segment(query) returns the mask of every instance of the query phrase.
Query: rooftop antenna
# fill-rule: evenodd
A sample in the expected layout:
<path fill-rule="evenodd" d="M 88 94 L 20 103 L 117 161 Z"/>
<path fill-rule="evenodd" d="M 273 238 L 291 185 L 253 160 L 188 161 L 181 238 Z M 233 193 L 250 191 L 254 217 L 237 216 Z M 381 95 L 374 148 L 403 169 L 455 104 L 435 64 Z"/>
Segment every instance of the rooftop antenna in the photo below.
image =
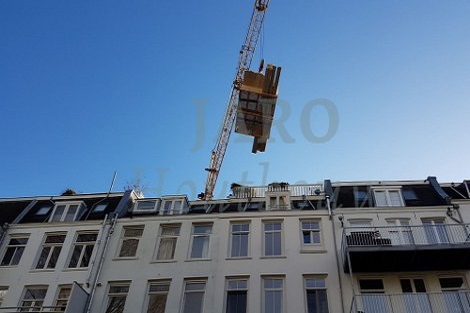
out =
<path fill-rule="evenodd" d="M 112 181 L 111 182 L 110 187 L 108 191 L 108 197 L 111 192 L 114 185 L 117 174 L 117 171 L 115 171 L 113 175 Z"/>

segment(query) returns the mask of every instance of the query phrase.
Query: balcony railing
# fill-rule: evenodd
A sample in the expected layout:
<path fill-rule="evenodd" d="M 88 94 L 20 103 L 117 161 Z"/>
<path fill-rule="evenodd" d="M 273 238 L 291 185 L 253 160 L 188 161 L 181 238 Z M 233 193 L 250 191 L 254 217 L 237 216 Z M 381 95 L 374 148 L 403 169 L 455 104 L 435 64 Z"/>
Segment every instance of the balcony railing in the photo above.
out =
<path fill-rule="evenodd" d="M 18 306 L 20 307 L 0 307 L 0 313 L 7 313 L 28 312 L 38 312 L 57 313 L 64 313 L 66 309 L 66 307 L 60 306 L 30 306 L 24 307 Z"/>
<path fill-rule="evenodd" d="M 368 227 L 350 227 L 344 228 L 343 232 L 342 245 L 343 249 L 349 247 L 384 246 L 413 246 L 466 244 L 470 244 L 470 224 L 457 224 L 453 225 L 435 224 L 433 225 L 409 226 Z"/>
<path fill-rule="evenodd" d="M 257 186 L 251 187 L 245 186 L 233 187 L 232 190 L 233 194 L 232 197 L 240 199 L 251 198 L 263 198 L 266 196 L 266 192 L 289 191 L 290 196 L 307 196 L 320 195 L 323 189 L 321 184 L 311 185 L 295 185 L 283 184 L 273 184 L 266 186 Z"/>
<path fill-rule="evenodd" d="M 393 294 L 383 294 L 377 293 L 363 294 L 354 296 L 351 307 L 350 313 L 470 313 L 470 294 L 468 290 L 462 290 L 458 291 L 449 291 L 433 293 L 415 293 Z"/>

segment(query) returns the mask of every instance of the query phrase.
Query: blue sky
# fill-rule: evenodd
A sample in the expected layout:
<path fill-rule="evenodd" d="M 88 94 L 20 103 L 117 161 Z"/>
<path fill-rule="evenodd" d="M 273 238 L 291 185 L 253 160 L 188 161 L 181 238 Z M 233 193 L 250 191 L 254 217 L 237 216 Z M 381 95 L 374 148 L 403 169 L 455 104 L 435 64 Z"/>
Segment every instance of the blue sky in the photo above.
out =
<path fill-rule="evenodd" d="M 0 2 L 0 136 L 2 146 L 0 157 L 1 197 L 56 195 L 69 188 L 85 193 L 108 191 L 115 170 L 118 174 L 113 189 L 120 192 L 128 182 L 140 177 L 148 196 L 183 193 L 192 198 L 204 189 L 207 165 L 226 107 L 237 64 L 238 52 L 245 36 L 254 0 L 220 1 L 211 0 L 197 1 L 20 1 L 6 0 Z M 466 0 L 439 1 L 431 0 L 321 0 L 272 0 L 265 21 L 262 44 L 254 57 L 253 68 L 257 68 L 260 58 L 282 67 L 276 122 L 265 153 L 251 154 L 251 138 L 233 134 L 220 174 L 215 197 L 226 197 L 231 181 L 259 185 L 277 181 L 316 183 L 328 179 L 335 181 L 425 179 L 430 174 L 445 182 L 470 180 L 468 126 L 470 118 L 470 2 Z"/>

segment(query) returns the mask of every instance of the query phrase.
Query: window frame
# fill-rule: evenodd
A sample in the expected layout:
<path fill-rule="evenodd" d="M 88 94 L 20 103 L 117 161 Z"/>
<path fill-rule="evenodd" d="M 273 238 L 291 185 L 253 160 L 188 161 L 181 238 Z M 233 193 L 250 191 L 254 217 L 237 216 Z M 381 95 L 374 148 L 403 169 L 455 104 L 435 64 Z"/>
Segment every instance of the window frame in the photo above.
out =
<path fill-rule="evenodd" d="M 324 275 L 304 275 L 303 279 L 305 300 L 305 307 L 306 313 L 325 313 L 329 313 L 330 307 L 328 299 L 328 294 L 327 277 Z M 326 308 L 326 312 L 324 310 L 323 312 L 319 311 L 309 312 L 308 301 L 308 291 L 311 291 L 309 290 L 318 291 L 324 291 L 325 293 L 327 307 Z M 317 286 L 309 287 L 308 285 L 308 281 L 310 280 L 319 280 L 323 281 L 323 286 Z M 318 300 L 318 293 L 316 296 Z"/>
<path fill-rule="evenodd" d="M 129 281 L 110 281 L 112 282 L 108 282 L 108 286 L 106 296 L 106 303 L 104 307 L 104 312 L 107 313 L 110 305 L 112 301 L 111 299 L 118 298 L 124 298 L 123 306 L 122 307 L 122 311 L 112 311 L 110 312 L 117 313 L 119 312 L 122 313 L 126 312 L 125 307 L 127 301 L 127 297 L 129 293 L 131 282 Z M 127 291 L 123 292 L 112 292 L 112 288 L 114 288 L 115 287 L 127 287 Z"/>
<path fill-rule="evenodd" d="M 171 279 L 163 279 L 159 280 L 149 280 L 147 285 L 147 289 L 146 298 L 145 300 L 143 312 L 149 313 L 150 303 L 151 297 L 153 296 L 164 295 L 165 297 L 165 306 L 162 313 L 166 312 L 166 308 L 168 300 L 168 296 L 170 291 L 171 283 Z M 158 286 L 156 285 L 168 287 L 165 289 L 167 290 L 159 290 L 153 291 L 151 290 L 152 286 Z"/>
<path fill-rule="evenodd" d="M 190 311 L 191 313 L 195 312 L 196 313 L 202 313 L 204 312 L 204 308 L 206 295 L 207 283 L 207 279 L 198 279 L 194 278 L 196 279 L 186 279 L 184 280 L 183 289 L 183 298 L 181 306 L 180 313 L 186 313 L 185 309 L 186 307 L 187 295 L 193 293 L 198 293 L 202 294 L 201 305 L 200 309 L 198 312 L 194 311 Z M 204 284 L 203 288 L 201 289 L 196 289 L 188 290 L 187 287 L 190 284 Z"/>
<path fill-rule="evenodd" d="M 7 286 L 2 286 L 4 285 L 0 286 L 0 306 L 1 308 L 3 301 L 4 303 L 5 298 L 8 293 L 8 292 L 9 287 Z"/>
<path fill-rule="evenodd" d="M 34 270 L 54 270 L 59 262 L 62 251 L 67 235 L 67 233 L 61 232 L 59 233 L 46 233 L 44 236 L 41 247 L 34 263 Z M 47 242 L 48 238 L 53 237 L 57 237 L 63 237 L 62 242 Z M 46 249 L 49 249 L 43 265 L 43 267 L 37 267 L 40 265 L 40 261 Z M 50 262 L 55 252 L 57 255 L 54 266 L 49 267 Z M 58 252 L 54 251 L 58 250 Z"/>
<path fill-rule="evenodd" d="M 248 221 L 231 221 L 230 224 L 230 235 L 229 233 L 230 238 L 229 245 L 228 258 L 233 259 L 237 259 L 250 258 L 251 254 L 250 252 L 251 248 L 251 238 L 250 234 L 251 230 L 251 223 Z M 242 249 L 238 249 L 238 255 L 233 255 L 234 243 L 234 236 L 238 236 L 243 238 L 247 238 L 242 240 L 246 242 L 246 255 L 241 255 Z M 234 230 L 234 226 L 241 226 L 244 225 L 248 225 L 248 230 Z"/>
<path fill-rule="evenodd" d="M 398 207 L 404 207 L 405 205 L 404 199 L 400 187 L 383 187 L 379 188 L 376 187 L 372 188 L 372 189 L 374 197 L 374 203 L 375 207 L 381 208 Z M 392 197 L 389 195 L 394 192 L 398 193 L 399 204 L 394 203 Z M 383 191 L 384 195 L 385 204 L 379 203 L 378 197 L 378 193 L 382 193 Z"/>
<path fill-rule="evenodd" d="M 116 255 L 116 259 L 137 259 L 138 257 L 139 246 L 144 233 L 145 228 L 145 224 L 140 224 L 138 225 L 126 225 L 122 227 L 120 235 L 118 247 Z M 133 240 L 137 240 L 137 244 L 135 246 L 135 250 L 133 255 L 122 255 L 123 251 L 124 242 L 126 241 L 130 241 Z M 126 231 L 128 230 L 141 230 L 141 235 L 126 236 Z"/>
<path fill-rule="evenodd" d="M 68 305 L 68 304 L 72 290 L 72 285 L 59 285 L 57 289 L 56 295 L 54 301 L 54 306 L 53 310 L 56 311 L 60 312 L 65 311 Z M 64 289 L 69 289 L 67 297 L 61 297 L 61 291 Z M 60 303 L 65 303 L 65 305 L 64 305 Z M 60 309 L 64 308 L 63 309 L 63 310 Z"/>
<path fill-rule="evenodd" d="M 244 291 L 245 293 L 246 300 L 245 301 L 245 306 L 244 311 L 243 313 L 249 312 L 248 307 L 249 303 L 248 301 L 249 281 L 249 277 L 243 276 L 241 277 L 226 277 L 225 286 L 224 309 L 223 313 L 229 313 L 228 311 L 229 297 L 229 292 L 232 291 Z M 245 287 L 239 287 L 238 284 L 236 288 L 234 288 L 230 287 L 230 282 L 245 282 Z"/>
<path fill-rule="evenodd" d="M 56 202 L 49 218 L 48 222 L 68 222 L 77 221 L 83 214 L 86 209 L 86 204 L 82 201 L 69 201 L 65 202 Z M 77 208 L 71 220 L 67 218 L 69 216 L 68 212 L 72 206 L 77 206 Z M 61 214 L 60 212 L 60 218 L 55 220 L 55 216 L 58 209 L 58 208 L 62 206 L 65 206 Z"/>
<path fill-rule="evenodd" d="M 44 301 L 47 295 L 49 285 L 28 285 L 24 287 L 21 298 L 19 300 L 18 307 L 22 310 L 29 308 L 28 311 L 22 311 L 25 312 L 31 311 L 36 311 L 35 309 L 39 309 L 37 311 L 41 311 L 41 310 L 44 306 Z M 42 299 L 40 298 L 34 298 L 36 297 L 26 299 L 26 297 L 27 293 L 32 291 L 33 290 L 44 290 L 44 294 Z M 31 302 L 32 305 L 25 306 L 25 302 Z M 37 302 L 41 303 L 38 307 Z"/>
<path fill-rule="evenodd" d="M 6 244 L 4 248 L 2 251 L 0 265 L 0 267 L 17 267 L 20 262 L 21 262 L 22 256 L 27 245 L 29 240 L 30 234 L 12 234 L 8 236 L 9 240 L 7 246 Z M 11 241 L 15 239 L 25 239 L 25 243 L 23 244 L 13 244 Z M 13 250 L 13 252 L 10 257 L 8 264 L 4 263 L 4 261 L 7 256 L 8 251 L 9 249 Z M 17 258 L 17 263 L 13 264 L 14 259 L 16 261 Z M 18 252 L 18 249 L 20 249 L 20 252 Z"/>
<path fill-rule="evenodd" d="M 301 219 L 300 222 L 300 228 L 301 246 L 302 250 L 314 250 L 323 247 L 322 225 L 321 220 L 322 219 Z M 317 223 L 318 225 L 318 229 L 310 228 L 304 228 L 304 223 Z M 305 233 L 307 232 L 309 233 L 310 243 L 305 243 Z M 315 243 L 315 238 L 314 233 L 318 233 L 319 241 Z"/>
<path fill-rule="evenodd" d="M 159 229 L 157 244 L 156 246 L 154 260 L 156 262 L 167 262 L 174 261 L 175 259 L 176 250 L 178 245 L 179 238 L 181 234 L 181 224 L 160 224 Z M 171 258 L 159 258 L 160 253 L 160 249 L 162 245 L 162 240 L 164 240 L 165 239 L 174 239 L 174 244 L 172 245 L 173 249 Z M 164 234 L 164 229 L 169 229 L 171 228 L 178 228 L 177 234 Z"/>
<path fill-rule="evenodd" d="M 90 266 L 90 262 L 95 251 L 95 247 L 98 240 L 98 235 L 99 235 L 98 231 L 87 231 L 85 232 L 78 232 L 76 233 L 72 247 L 70 250 L 70 254 L 67 263 L 67 269 L 86 269 Z M 78 259 L 76 263 L 76 266 L 72 267 L 71 266 L 72 259 L 74 254 L 77 247 L 81 247 Z M 96 237 L 94 241 L 77 241 L 83 235 L 95 235 Z M 88 262 L 85 266 L 81 266 L 83 262 L 84 256 L 89 246 L 92 246 L 92 248 L 88 258 Z"/>
<path fill-rule="evenodd" d="M 213 232 L 213 223 L 194 223 L 192 224 L 191 233 L 191 239 L 190 243 L 188 259 L 191 260 L 206 260 L 210 259 L 211 251 L 211 236 Z M 194 251 L 193 252 L 194 246 L 195 238 L 201 238 L 204 237 L 208 238 L 207 241 L 207 250 L 204 254 L 204 245 L 203 248 L 202 246 L 201 257 L 193 257 Z M 208 233 L 200 232 L 202 233 L 195 233 L 196 227 L 210 227 L 210 229 Z"/>
<path fill-rule="evenodd" d="M 284 255 L 284 233 L 283 220 L 266 220 L 262 221 L 262 223 L 263 227 L 262 246 L 263 251 L 262 252 L 262 257 L 265 258 L 270 258 L 283 257 Z M 280 242 L 279 244 L 280 252 L 279 254 L 267 254 L 267 235 L 270 234 L 276 234 L 276 232 L 280 234 L 279 238 Z M 280 229 L 278 231 L 277 229 L 273 230 L 266 230 L 267 223 L 268 224 L 275 224 L 275 223 L 280 225 Z M 274 247 L 273 250 L 277 250 Z"/>
<path fill-rule="evenodd" d="M 286 302 L 285 281 L 285 276 L 273 276 L 269 275 L 271 276 L 262 276 L 261 279 L 261 285 L 262 293 L 261 297 L 262 299 L 261 303 L 262 313 L 272 313 L 269 311 L 267 311 L 266 300 L 266 292 L 269 291 L 281 291 L 281 295 L 280 302 L 281 300 L 280 313 L 288 312 L 286 310 Z M 272 288 L 267 288 L 265 284 L 268 280 L 279 280 L 283 283 L 282 284 L 281 288 L 271 287 Z"/>

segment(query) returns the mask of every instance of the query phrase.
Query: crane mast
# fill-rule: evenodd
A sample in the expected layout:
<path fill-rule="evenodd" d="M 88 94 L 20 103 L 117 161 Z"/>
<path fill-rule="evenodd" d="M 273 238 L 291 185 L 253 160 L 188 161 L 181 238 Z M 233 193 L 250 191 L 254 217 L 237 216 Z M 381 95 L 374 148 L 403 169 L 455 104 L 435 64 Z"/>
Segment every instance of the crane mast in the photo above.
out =
<path fill-rule="evenodd" d="M 211 154 L 210 165 L 206 170 L 208 174 L 206 182 L 205 193 L 201 196 L 205 200 L 212 200 L 215 186 L 222 163 L 227 149 L 237 112 L 239 89 L 245 71 L 249 70 L 260 35 L 265 14 L 270 0 L 255 0 L 255 3 L 248 30 L 243 44 L 240 51 L 238 66 L 235 78 L 232 87 L 228 105 L 225 114 L 222 126 L 214 148 Z"/>

